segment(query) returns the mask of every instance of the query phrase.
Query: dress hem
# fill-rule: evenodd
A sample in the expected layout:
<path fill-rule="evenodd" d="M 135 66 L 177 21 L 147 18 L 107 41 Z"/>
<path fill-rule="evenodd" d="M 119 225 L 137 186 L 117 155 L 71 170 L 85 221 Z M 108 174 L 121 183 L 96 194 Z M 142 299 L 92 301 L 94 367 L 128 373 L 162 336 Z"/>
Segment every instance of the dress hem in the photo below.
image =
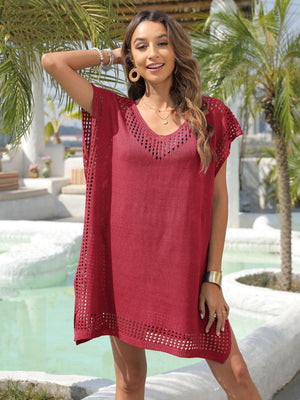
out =
<path fill-rule="evenodd" d="M 97 338 L 104 336 L 112 336 L 116 337 L 124 342 L 129 345 L 143 349 L 148 350 L 159 351 L 173 355 L 182 358 L 198 358 L 217 362 L 223 364 L 228 359 L 231 349 L 231 342 L 230 340 L 229 348 L 227 352 L 221 356 L 215 352 L 211 352 L 203 350 L 199 350 L 197 355 L 195 351 L 189 351 L 179 350 L 172 348 L 168 348 L 167 346 L 149 342 L 135 340 L 132 338 L 125 335 L 121 335 L 116 332 L 106 331 L 107 332 L 96 333 L 91 336 L 77 335 L 79 336 L 74 338 L 76 345 L 79 345 L 86 342 L 91 340 Z"/>

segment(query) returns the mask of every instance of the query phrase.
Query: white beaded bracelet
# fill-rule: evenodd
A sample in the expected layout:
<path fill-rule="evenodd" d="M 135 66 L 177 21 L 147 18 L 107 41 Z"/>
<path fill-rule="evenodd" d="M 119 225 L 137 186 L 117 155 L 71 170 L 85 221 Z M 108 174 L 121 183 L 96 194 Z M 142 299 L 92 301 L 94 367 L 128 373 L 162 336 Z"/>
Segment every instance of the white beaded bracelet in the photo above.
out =
<path fill-rule="evenodd" d="M 114 55 L 112 51 L 113 50 L 107 49 L 103 50 L 106 51 L 108 54 L 109 60 L 108 64 L 104 65 L 104 62 L 103 51 L 95 47 L 90 50 L 96 50 L 99 54 L 100 58 L 100 62 L 98 66 L 97 67 L 98 70 L 101 74 L 102 69 L 110 69 L 114 62 Z"/>
<path fill-rule="evenodd" d="M 100 58 L 100 62 L 98 66 L 96 68 L 98 69 L 99 73 L 101 73 L 103 66 L 104 61 L 103 52 L 99 49 L 95 47 L 90 50 L 96 50 L 99 54 Z"/>
<path fill-rule="evenodd" d="M 103 65 L 103 68 L 106 69 L 110 69 L 114 62 L 114 55 L 112 51 L 113 50 L 107 49 L 104 50 L 107 52 L 108 52 L 109 59 L 109 63 L 105 65 Z"/>

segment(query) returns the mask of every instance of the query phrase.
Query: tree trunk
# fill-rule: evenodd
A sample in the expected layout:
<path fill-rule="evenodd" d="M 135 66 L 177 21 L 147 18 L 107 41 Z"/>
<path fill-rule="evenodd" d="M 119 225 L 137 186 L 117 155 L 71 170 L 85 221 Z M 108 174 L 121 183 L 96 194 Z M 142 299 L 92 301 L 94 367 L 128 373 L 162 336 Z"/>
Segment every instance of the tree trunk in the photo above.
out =
<path fill-rule="evenodd" d="M 292 230 L 291 211 L 290 181 L 288 164 L 287 149 L 285 140 L 278 131 L 273 130 L 274 136 L 275 155 L 277 167 L 278 190 L 279 194 L 280 222 L 280 226 L 281 230 L 280 234 L 281 250 L 281 289 L 287 291 L 291 289 L 292 277 L 292 268 L 291 245 L 291 234 Z"/>
<path fill-rule="evenodd" d="M 59 134 L 58 132 L 54 132 L 53 135 L 53 144 L 57 144 L 61 143 L 61 138 L 60 140 Z"/>
<path fill-rule="evenodd" d="M 274 103 L 274 98 L 270 97 L 261 98 L 261 105 L 265 115 L 266 120 L 271 127 L 274 137 L 275 156 L 276 160 L 279 198 L 280 218 L 280 234 L 281 256 L 281 281 L 280 283 L 281 289 L 287 291 L 291 289 L 292 279 L 292 259 L 291 254 L 292 250 L 291 243 L 292 226 L 291 209 L 290 181 L 286 143 L 284 138 L 281 134 L 280 125 L 275 116 Z"/>

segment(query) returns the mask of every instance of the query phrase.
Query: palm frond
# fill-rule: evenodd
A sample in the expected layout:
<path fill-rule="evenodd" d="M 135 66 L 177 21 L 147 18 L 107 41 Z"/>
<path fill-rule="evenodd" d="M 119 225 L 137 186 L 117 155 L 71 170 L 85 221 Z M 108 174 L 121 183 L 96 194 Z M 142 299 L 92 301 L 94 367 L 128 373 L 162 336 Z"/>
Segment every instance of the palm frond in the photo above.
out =
<path fill-rule="evenodd" d="M 231 97 L 243 87 L 244 99 L 243 107 L 250 106 L 253 113 L 264 110 L 263 101 L 267 100 L 268 105 L 273 104 L 274 110 L 269 109 L 278 120 L 282 130 L 282 134 L 287 138 L 294 134 L 295 118 L 299 110 L 300 54 L 300 35 L 296 35 L 288 29 L 289 11 L 290 0 L 277 0 L 274 9 L 267 13 L 262 4 L 256 5 L 252 19 L 245 18 L 238 10 L 234 11 L 231 7 L 227 8 L 227 2 L 221 2 L 220 10 L 209 17 L 202 32 L 196 31 L 192 32 L 193 38 L 197 45 L 195 55 L 199 62 L 205 88 L 208 88 L 209 94 L 219 96 L 224 99 Z"/>
<path fill-rule="evenodd" d="M 0 52 L 0 109 L 1 121 L 0 132 L 4 135 L 9 135 L 10 142 L 14 141 L 18 143 L 25 132 L 27 131 L 32 119 L 31 109 L 32 107 L 32 102 L 31 81 L 29 73 L 23 67 L 24 58 L 19 54 L 21 53 L 13 51 L 10 47 L 3 47 Z"/>
<path fill-rule="evenodd" d="M 13 0 L 6 0 L 3 6 L 2 19 L 2 23 L 6 32 L 10 35 L 10 40 L 17 44 L 21 44 L 26 47 L 38 47 L 63 45 L 66 43 L 85 43 L 89 40 L 93 43 L 99 43 L 100 38 L 108 37 L 107 32 L 112 23 L 111 18 L 112 10 L 113 6 L 111 2 L 100 2 L 93 0 L 88 1 L 78 0 L 51 1 L 43 0 L 19 0 L 16 2 Z M 109 44 L 114 43 L 110 39 Z"/>
<path fill-rule="evenodd" d="M 22 135 L 26 134 L 31 119 L 32 97 L 30 77 L 35 74 L 42 74 L 40 63 L 40 58 L 43 53 L 64 50 L 87 48 L 94 46 L 116 47 L 122 35 L 122 27 L 118 20 L 118 15 L 117 11 L 120 6 L 131 7 L 131 1 L 121 0 L 117 2 L 92 0 L 7 0 L 0 2 L 0 59 L 1 63 L 0 70 L 1 106 L 0 111 L 2 120 L 1 132 L 7 132 L 10 136 L 11 141 L 15 139 L 18 141 Z M 115 67 L 115 75 L 102 74 L 101 79 L 102 86 L 118 91 L 116 86 L 123 82 L 122 75 Z M 94 83 L 99 82 L 99 76 L 93 71 L 84 71 L 83 74 Z M 53 80 L 52 82 L 60 101 L 69 101 L 63 92 Z M 50 79 L 44 75 L 44 79 Z"/>
<path fill-rule="evenodd" d="M 290 185 L 291 201 L 294 206 L 300 201 L 300 140 L 296 141 L 292 141 L 291 146 L 288 152 L 288 162 L 290 181 Z M 273 198 L 278 198 L 278 172 L 276 164 L 274 164 L 266 176 L 264 182 L 265 180 L 266 189 L 268 193 L 267 201 Z M 257 163 L 258 166 L 262 160 L 266 157 L 270 158 L 275 160 L 275 153 L 273 149 L 265 147 L 260 149 L 256 149 L 255 152 L 260 153 Z"/>
<path fill-rule="evenodd" d="M 56 113 L 56 112 L 55 108 L 54 103 L 50 95 L 47 95 L 46 98 L 47 105 L 50 110 L 54 116 Z"/>
<path fill-rule="evenodd" d="M 299 70 L 300 50 L 300 34 L 296 35 L 291 34 L 286 37 L 286 39 L 285 46 L 280 46 L 279 50 L 280 54 L 280 63 L 279 67 L 281 68 L 285 68 L 285 66 L 290 64 L 291 63 L 295 63 L 295 60 L 299 60 L 297 66 Z"/>
<path fill-rule="evenodd" d="M 293 83 L 290 78 L 290 73 L 289 69 L 281 70 L 281 76 L 276 86 L 275 101 L 274 103 L 275 115 L 278 119 L 282 128 L 282 135 L 286 137 L 286 139 L 294 133 L 294 120 L 292 112 L 294 106 L 293 99 L 297 96 L 293 88 Z"/>

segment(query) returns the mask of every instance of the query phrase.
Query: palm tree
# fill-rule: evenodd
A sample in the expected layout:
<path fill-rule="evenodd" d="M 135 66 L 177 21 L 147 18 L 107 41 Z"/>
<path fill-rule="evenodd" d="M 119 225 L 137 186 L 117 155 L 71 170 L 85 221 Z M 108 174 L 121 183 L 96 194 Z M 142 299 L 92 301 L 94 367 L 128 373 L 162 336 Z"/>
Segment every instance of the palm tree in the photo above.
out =
<path fill-rule="evenodd" d="M 33 98 L 31 84 L 31 78 L 33 74 L 43 74 L 40 65 L 40 58 L 43 53 L 48 52 L 78 48 L 89 48 L 90 44 L 97 47 L 106 46 L 115 47 L 122 36 L 122 26 L 118 21 L 119 6 L 129 7 L 127 0 L 112 1 L 104 0 L 66 0 L 62 1 L 52 0 L 0 0 L 0 113 L 1 117 L 0 134 L 8 134 L 11 143 L 19 143 L 21 137 L 25 135 L 32 120 L 32 114 Z M 101 79 L 101 83 L 113 86 L 118 82 L 118 73 L 114 76 L 106 75 Z M 93 69 L 84 72 L 92 82 L 98 82 L 99 78 L 98 73 Z M 57 88 L 60 95 L 63 93 Z"/>
<path fill-rule="evenodd" d="M 209 94 L 226 99 L 237 94 L 242 89 L 243 107 L 249 107 L 253 115 L 260 112 L 272 129 L 277 170 L 281 232 L 281 289 L 290 291 L 292 276 L 291 247 L 291 204 L 287 144 L 291 140 L 296 136 L 296 128 L 299 124 L 299 89 L 298 84 L 300 76 L 300 34 L 291 31 L 291 17 L 289 11 L 291 0 L 275 0 L 274 8 L 267 13 L 262 4 L 255 3 L 252 18 L 246 18 L 237 10 L 233 8 L 228 1 L 220 2 L 219 10 L 210 16 L 203 27 L 194 31 L 193 36 L 197 46 L 195 54 L 200 63 L 200 69 L 205 81 L 205 87 Z"/>
<path fill-rule="evenodd" d="M 57 114 L 57 111 L 53 101 L 50 95 L 47 95 L 46 98 L 47 104 L 50 112 L 45 111 L 44 113 L 48 118 L 48 122 L 45 127 L 45 139 L 47 144 L 49 141 L 51 136 L 53 136 L 53 143 L 56 144 L 61 142 L 59 135 L 59 131 L 63 122 L 67 119 L 81 119 L 81 111 L 76 106 L 76 102 L 72 101 Z"/>

